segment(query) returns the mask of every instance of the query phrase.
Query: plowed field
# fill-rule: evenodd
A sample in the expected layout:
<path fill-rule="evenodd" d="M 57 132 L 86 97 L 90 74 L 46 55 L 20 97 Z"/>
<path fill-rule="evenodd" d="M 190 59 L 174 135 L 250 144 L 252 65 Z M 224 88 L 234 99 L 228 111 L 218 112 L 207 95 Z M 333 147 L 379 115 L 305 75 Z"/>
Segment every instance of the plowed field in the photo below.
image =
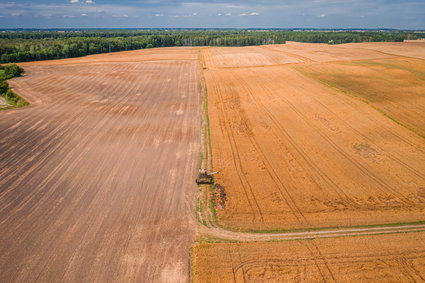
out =
<path fill-rule="evenodd" d="M 304 241 L 228 244 L 200 244 L 194 247 L 193 253 L 194 275 L 194 282 L 421 282 L 425 281 L 425 233 L 400 234 L 344 238 L 323 239 Z"/>
<path fill-rule="evenodd" d="M 182 48 L 176 54 L 173 50 L 159 49 L 154 57 L 140 51 L 111 55 L 107 54 L 69 60 L 29 63 L 25 68 L 27 76 L 10 81 L 15 91 L 35 105 L 25 108 L 0 112 L 0 277 L 2 282 L 166 282 L 187 282 L 189 274 L 189 251 L 194 236 L 195 222 L 193 214 L 197 189 L 193 181 L 196 175 L 199 158 L 199 132 L 200 106 L 198 50 Z M 112 57 L 120 58 L 108 63 Z"/>
<path fill-rule="evenodd" d="M 291 44 L 287 46 L 267 47 L 267 51 L 285 49 L 284 57 L 293 52 L 295 58 L 310 58 L 302 63 L 283 66 L 280 60 L 275 60 L 276 66 L 265 66 L 263 61 L 257 66 L 246 67 L 240 49 L 223 48 L 227 51 L 203 50 L 208 97 L 214 171 L 219 171 L 215 181 L 225 188 L 227 200 L 224 208 L 217 211 L 219 224 L 230 229 L 282 229 L 360 225 L 408 222 L 423 220 L 425 208 L 425 141 L 423 137 L 392 120 L 363 101 L 306 76 L 295 69 L 306 68 L 311 76 L 322 77 L 334 70 L 329 63 L 319 63 L 336 60 L 359 60 L 370 59 L 371 64 L 354 63 L 345 65 L 341 63 L 335 66 L 361 66 L 359 71 L 347 72 L 336 77 L 341 81 L 352 82 L 357 78 L 369 77 L 375 91 L 381 90 L 382 94 L 379 102 L 383 109 L 397 109 L 391 118 L 403 121 L 409 118 L 409 124 L 418 129 L 425 128 L 423 117 L 423 80 L 421 73 L 425 62 L 413 59 L 416 64 L 411 71 L 397 69 L 393 72 L 382 74 L 379 65 L 383 57 L 396 57 L 371 50 L 337 46 L 306 44 Z M 229 54 L 233 51 L 241 63 L 239 68 L 219 68 L 215 63 L 215 54 Z M 387 82 L 386 78 L 393 78 L 401 74 L 398 82 Z M 356 81 L 351 85 L 362 88 Z M 322 51 L 318 56 L 315 48 Z M 396 58 L 394 62 L 405 62 Z M 397 108 L 396 102 L 403 100 Z M 396 97 L 396 92 L 404 92 Z"/>

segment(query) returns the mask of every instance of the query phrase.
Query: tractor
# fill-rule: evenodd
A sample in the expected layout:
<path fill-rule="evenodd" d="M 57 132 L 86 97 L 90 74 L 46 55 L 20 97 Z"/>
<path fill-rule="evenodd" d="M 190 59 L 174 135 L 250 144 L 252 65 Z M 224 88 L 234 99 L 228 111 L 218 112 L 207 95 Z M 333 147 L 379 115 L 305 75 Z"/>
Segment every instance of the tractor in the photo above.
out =
<path fill-rule="evenodd" d="M 200 171 L 199 169 L 199 174 L 197 180 L 196 178 L 196 182 L 199 186 L 199 184 L 213 184 L 213 175 L 217 173 L 218 172 L 208 173 L 206 169 L 201 169 Z"/>

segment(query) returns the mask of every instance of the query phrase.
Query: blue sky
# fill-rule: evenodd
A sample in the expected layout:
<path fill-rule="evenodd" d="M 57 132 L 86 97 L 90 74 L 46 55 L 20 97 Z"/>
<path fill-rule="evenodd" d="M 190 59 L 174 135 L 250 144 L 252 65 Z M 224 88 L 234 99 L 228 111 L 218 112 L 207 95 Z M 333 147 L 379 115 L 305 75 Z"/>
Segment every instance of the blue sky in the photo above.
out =
<path fill-rule="evenodd" d="M 274 0 L 257 1 L 249 0 L 245 1 L 219 0 L 210 1 L 144 0 L 127 0 L 121 1 L 99 0 L 49 0 L 17 1 L 11 2 L 0 0 L 0 28 L 81 28 L 85 27 L 100 28 L 204 28 L 304 28 L 388 28 L 411 29 L 425 29 L 425 0 L 407 0 L 403 1 L 387 0 Z"/>

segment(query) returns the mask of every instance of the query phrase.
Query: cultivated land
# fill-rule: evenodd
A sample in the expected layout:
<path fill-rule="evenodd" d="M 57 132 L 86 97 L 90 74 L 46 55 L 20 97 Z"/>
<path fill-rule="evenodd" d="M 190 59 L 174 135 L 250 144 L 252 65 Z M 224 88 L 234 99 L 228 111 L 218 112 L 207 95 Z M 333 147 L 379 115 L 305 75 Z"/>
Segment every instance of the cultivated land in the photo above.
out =
<path fill-rule="evenodd" d="M 425 137 L 425 65 L 423 59 L 409 58 L 400 58 L 369 61 L 357 61 L 314 65 L 314 64 L 300 66 L 298 69 L 308 75 L 326 84 L 350 95 L 357 96 L 392 119 L 422 136 Z"/>
<path fill-rule="evenodd" d="M 424 220 L 425 202 L 425 140 L 421 135 L 425 127 L 424 110 L 425 63 L 422 59 L 400 57 L 373 50 L 374 44 L 366 49 L 367 44 L 334 46 L 319 44 L 290 43 L 285 45 L 252 48 L 212 48 L 202 50 L 208 95 L 213 167 L 218 173 L 215 180 L 226 192 L 227 201 L 224 208 L 217 208 L 218 225 L 231 230 L 280 230 L 359 225 L 371 225 L 419 221 Z M 349 95 L 341 91 L 339 86 L 347 84 Z M 245 49 L 248 53 L 248 60 L 242 59 Z M 227 64 L 227 56 L 235 59 Z M 410 48 L 410 42 L 403 47 Z M 425 43 L 420 46 L 425 51 Z M 287 56 L 295 58 L 292 62 Z"/>
<path fill-rule="evenodd" d="M 189 248 L 195 237 L 195 178 L 202 146 L 201 165 L 219 173 L 213 176 L 226 195 L 212 197 L 209 186 L 200 186 L 197 213 L 199 223 L 197 231 L 199 243 L 192 248 L 192 275 L 195 282 L 290 281 L 324 282 L 359 281 L 391 282 L 425 280 L 424 232 L 425 228 L 425 181 L 424 98 L 424 43 L 327 45 L 292 43 L 282 45 L 234 48 L 171 48 L 98 55 L 81 58 L 23 64 L 28 76 L 10 81 L 16 92 L 30 101 L 34 106 L 0 112 L 0 232 L 0 275 L 8 281 L 187 281 L 189 277 Z M 201 81 L 207 89 L 204 104 L 205 113 L 201 116 Z M 199 138 L 201 117 L 203 140 Z"/>
<path fill-rule="evenodd" d="M 199 161 L 199 134 L 200 106 L 198 50 L 189 48 L 171 48 L 145 52 L 136 51 L 111 55 L 107 54 L 68 60 L 29 63 L 24 64 L 27 76 L 9 81 L 15 91 L 30 101 L 33 105 L 25 108 L 0 112 L 0 281 L 7 282 L 108 282 L 187 281 L 189 274 L 189 252 L 195 232 L 195 220 L 194 216 L 196 192 L 194 181 Z"/>
<path fill-rule="evenodd" d="M 425 251 L 422 247 L 425 240 L 424 232 L 425 190 L 425 150 L 423 111 L 424 107 L 425 63 L 421 58 L 425 52 L 425 43 L 351 44 L 336 46 L 313 44 L 290 43 L 286 45 L 256 47 L 259 54 L 261 48 L 267 51 L 256 57 L 251 50 L 247 61 L 243 60 L 244 48 L 212 48 L 202 50 L 203 67 L 208 93 L 208 106 L 213 170 L 218 172 L 214 179 L 226 193 L 225 198 L 218 198 L 216 210 L 205 208 L 211 192 L 203 194 L 201 219 L 208 228 L 202 230 L 203 236 L 192 252 L 193 276 L 195 282 L 414 282 L 425 280 Z M 278 60 L 271 50 L 284 56 Z M 228 63 L 223 54 L 234 60 Z M 290 56 L 299 62 L 291 62 Z"/>
<path fill-rule="evenodd" d="M 304 241 L 241 243 L 199 244 L 193 248 L 193 261 L 196 268 L 193 274 L 194 282 L 420 282 L 425 281 L 425 232 L 418 233 L 355 237 L 347 238 L 320 239 Z"/>

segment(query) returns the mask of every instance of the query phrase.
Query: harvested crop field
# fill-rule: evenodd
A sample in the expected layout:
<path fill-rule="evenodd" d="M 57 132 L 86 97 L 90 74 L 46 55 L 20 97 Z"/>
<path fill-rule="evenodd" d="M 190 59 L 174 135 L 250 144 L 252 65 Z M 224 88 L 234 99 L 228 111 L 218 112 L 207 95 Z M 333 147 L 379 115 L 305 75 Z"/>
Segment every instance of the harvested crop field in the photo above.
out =
<path fill-rule="evenodd" d="M 28 100 L 32 106 L 0 112 L 0 275 L 7 282 L 56 281 L 185 282 L 190 280 L 189 264 L 190 248 L 195 240 L 222 242 L 213 244 L 199 243 L 192 249 L 193 277 L 194 282 L 257 281 L 424 281 L 424 232 L 408 233 L 425 229 L 425 152 L 424 79 L 425 65 L 420 55 L 425 46 L 421 43 L 338 45 L 289 43 L 283 45 L 230 48 L 165 48 L 97 55 L 72 59 L 25 63 L 26 76 L 9 81 L 14 91 Z M 195 187 L 200 155 L 202 165 L 215 172 L 216 195 L 206 186 Z M 206 112 L 201 114 L 204 80 L 207 92 Z M 224 241 L 251 241 L 247 243 L 221 243 Z M 401 232 L 405 234 L 369 235 Z"/>
<path fill-rule="evenodd" d="M 356 44 L 352 45 L 343 44 L 343 45 L 314 44 L 310 44 L 294 42 L 288 42 L 283 45 L 276 45 L 264 46 L 263 48 L 277 52 L 285 56 L 292 56 L 298 58 L 304 63 L 313 62 L 347 61 L 352 60 L 361 60 L 385 58 L 392 58 L 395 56 L 390 54 L 385 54 L 376 50 L 372 50 L 367 48 L 359 48 L 360 46 Z"/>
<path fill-rule="evenodd" d="M 422 59 L 425 59 L 425 51 L 424 53 L 425 45 L 425 40 L 415 40 L 417 41 L 412 40 L 407 42 L 385 42 L 363 43 L 356 43 L 346 44 L 343 46 L 351 47 L 355 47 L 365 49 L 369 49 L 373 50 L 389 55 L 396 55 L 404 57 L 410 57 Z"/>
<path fill-rule="evenodd" d="M 244 229 L 251 230 L 289 229 L 411 222 L 423 220 L 425 208 L 425 141 L 423 137 L 392 120 L 363 101 L 331 87 L 310 76 L 322 77 L 321 70 L 333 70 L 329 62 L 340 56 L 339 60 L 349 60 L 353 66 L 361 65 L 366 58 L 379 65 L 386 56 L 403 65 L 402 59 L 370 50 L 340 46 L 318 45 L 319 50 L 326 50 L 331 55 L 320 54 L 320 58 L 310 56 L 316 46 L 312 44 L 296 44 L 295 58 L 311 57 L 303 63 L 283 65 L 276 59 L 276 66 L 245 66 L 242 62 L 239 68 L 220 68 L 214 63 L 214 54 L 228 54 L 234 49 L 235 57 L 243 62 L 241 50 L 229 48 L 225 51 L 203 50 L 204 70 L 208 94 L 211 139 L 214 171 L 220 171 L 215 177 L 216 182 L 225 189 L 227 200 L 223 208 L 217 208 L 218 223 L 223 227 L 234 230 Z M 405 77 L 399 79 L 412 79 L 413 87 L 403 97 L 409 97 L 394 114 L 393 120 L 403 120 L 404 108 L 417 109 L 418 116 L 409 121 L 419 129 L 424 128 L 421 90 L 424 84 L 419 75 L 402 70 Z M 363 66 L 367 72 L 378 73 L 374 64 Z M 413 70 L 422 70 L 425 62 L 410 59 L 418 64 Z M 395 104 L 384 94 L 381 103 L 387 105 Z M 343 58 L 341 48 L 353 55 Z M 284 56 L 289 56 L 292 48 L 289 44 Z M 309 76 L 305 75 L 299 69 L 309 70 Z M 399 86 L 399 91 L 404 91 L 405 82 Z M 349 72 L 346 81 L 354 80 Z M 394 72 L 382 76 L 397 76 Z M 393 83 L 388 86 L 385 90 L 395 87 Z M 281 47 L 271 46 L 269 50 Z M 344 82 L 344 74 L 339 79 Z"/>
<path fill-rule="evenodd" d="M 416 233 L 354 237 L 282 242 L 202 244 L 196 245 L 193 249 L 193 274 L 195 282 L 421 282 L 425 280 L 425 232 Z"/>
<path fill-rule="evenodd" d="M 210 59 L 207 63 L 210 67 L 228 68 L 237 67 L 262 66 L 277 65 L 281 64 L 296 63 L 302 62 L 302 61 L 292 56 L 287 56 L 269 50 L 264 46 L 250 46 L 246 47 L 218 48 L 210 49 L 211 55 L 205 58 Z"/>
<path fill-rule="evenodd" d="M 368 61 L 361 61 L 321 64 L 314 64 L 299 66 L 297 69 L 314 78 L 350 95 L 356 96 L 364 100 L 372 106 L 381 111 L 387 116 L 424 137 L 425 137 L 425 67 L 424 60 L 404 57 L 402 58 Z"/>
<path fill-rule="evenodd" d="M 174 56 L 174 50 L 158 49 L 155 56 L 144 56 L 140 51 L 111 55 L 107 54 L 75 59 L 25 64 L 27 76 L 9 81 L 15 90 L 35 105 L 19 109 L 0 112 L 0 273 L 3 282 L 70 282 L 139 282 L 143 281 L 162 282 L 187 282 L 189 274 L 189 250 L 194 238 L 195 228 L 194 208 L 197 188 L 193 181 L 196 175 L 199 158 L 199 134 L 200 104 L 198 50 L 181 48 Z M 120 58 L 110 61 L 112 55 Z"/>

